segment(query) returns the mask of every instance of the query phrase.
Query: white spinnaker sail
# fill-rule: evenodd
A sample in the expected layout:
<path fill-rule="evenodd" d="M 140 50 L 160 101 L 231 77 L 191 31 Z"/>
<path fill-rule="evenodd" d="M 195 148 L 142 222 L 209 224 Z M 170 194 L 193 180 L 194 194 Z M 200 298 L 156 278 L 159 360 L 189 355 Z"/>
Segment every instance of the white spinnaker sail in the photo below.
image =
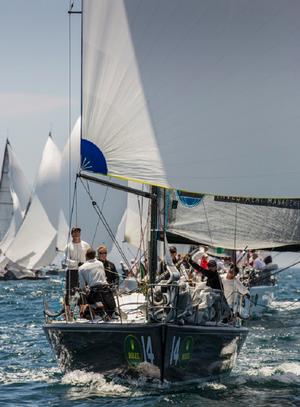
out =
<path fill-rule="evenodd" d="M 170 185 L 176 189 L 225 195 L 299 197 L 299 166 L 298 162 L 300 117 L 300 76 L 298 47 L 300 35 L 299 17 L 300 3 L 290 0 L 247 2 L 236 0 L 215 1 L 211 0 L 155 0 L 151 1 L 131 0 L 83 0 L 83 98 L 82 167 L 88 171 L 101 172 L 158 185 Z"/>
<path fill-rule="evenodd" d="M 14 240 L 5 253 L 8 259 L 19 266 L 30 269 L 38 269 L 39 267 L 49 265 L 56 256 L 56 240 L 60 207 L 59 196 L 59 185 L 61 158 L 61 155 L 50 134 L 43 151 L 43 153 L 37 177 L 34 195 L 23 222 Z"/>
<path fill-rule="evenodd" d="M 14 153 L 9 142 L 7 141 L 5 150 L 2 175 L 2 180 L 0 186 L 0 217 L 3 221 L 5 218 L 5 214 L 9 205 L 10 224 L 5 234 L 0 241 L 0 246 L 1 254 L 5 252 L 7 248 L 11 243 L 22 222 L 25 212 L 29 202 L 31 191 L 30 193 L 30 188 L 26 178 Z M 1 193 L 3 185 L 3 183 L 6 196 Z M 1 203 L 4 199 L 4 209 Z M 8 206 L 7 204 L 7 199 L 11 202 Z M 2 226 L 1 227 L 1 231 L 3 231 Z"/>
<path fill-rule="evenodd" d="M 77 181 L 77 194 L 78 198 L 73 202 L 76 177 L 80 169 L 80 119 L 78 119 L 74 127 L 71 135 L 64 148 L 62 156 L 61 179 L 61 196 L 60 200 L 64 216 L 68 224 L 72 213 L 72 226 L 76 224 L 82 228 L 81 237 L 96 249 L 101 244 L 106 244 L 110 250 L 112 244 L 112 240 L 92 205 L 92 201 L 86 192 L 85 188 L 87 188 L 100 211 L 103 215 L 113 234 L 117 233 L 116 232 L 126 207 L 126 193 L 114 190 L 98 184 L 88 183 L 85 180 Z M 65 246 L 68 241 L 68 235 L 64 227 L 64 234 L 59 235 L 61 243 L 65 242 Z M 71 191 L 68 189 L 70 184 Z M 71 157 L 71 164 L 69 160 Z"/>
<path fill-rule="evenodd" d="M 274 199 L 270 200 L 260 199 L 235 199 L 231 197 L 209 196 L 187 196 L 182 192 L 173 191 L 168 193 L 167 207 L 169 207 L 167 231 L 179 237 L 183 237 L 209 246 L 240 250 L 246 248 L 250 249 L 273 248 L 290 245 L 299 245 L 300 239 L 300 200 Z"/>

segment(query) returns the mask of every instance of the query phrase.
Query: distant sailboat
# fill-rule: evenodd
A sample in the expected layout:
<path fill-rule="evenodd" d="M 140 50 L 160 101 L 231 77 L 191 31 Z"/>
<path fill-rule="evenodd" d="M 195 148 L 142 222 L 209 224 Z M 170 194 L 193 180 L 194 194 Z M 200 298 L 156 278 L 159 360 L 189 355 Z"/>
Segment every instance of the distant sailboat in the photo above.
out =
<path fill-rule="evenodd" d="M 34 193 L 22 224 L 17 233 L 14 239 L 6 251 L 5 255 L 9 261 L 6 267 L 18 278 L 35 276 L 35 271 L 42 267 L 50 264 L 56 256 L 57 232 L 59 221 L 59 212 L 60 208 L 59 197 L 59 186 L 61 155 L 50 134 L 45 146 L 37 176 Z"/>
<path fill-rule="evenodd" d="M 31 193 L 29 185 L 8 140 L 7 139 L 3 160 L 0 184 L 0 236 L 0 267 L 2 270 L 1 275 L 4 275 L 4 268 L 8 260 L 4 255 L 5 252 L 13 240 L 23 220 L 30 198 Z"/>

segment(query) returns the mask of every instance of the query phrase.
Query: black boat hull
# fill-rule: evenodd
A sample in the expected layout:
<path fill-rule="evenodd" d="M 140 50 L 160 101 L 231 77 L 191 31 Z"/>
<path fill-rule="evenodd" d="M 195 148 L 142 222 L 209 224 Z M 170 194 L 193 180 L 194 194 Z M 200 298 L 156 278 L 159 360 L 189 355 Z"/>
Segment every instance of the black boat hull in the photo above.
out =
<path fill-rule="evenodd" d="M 237 356 L 246 338 L 248 331 L 245 327 L 240 328 L 220 326 L 183 326 L 168 324 L 91 324 L 69 323 L 52 323 L 44 325 L 44 330 L 62 368 L 66 371 L 77 369 L 105 374 L 142 375 L 147 378 L 179 382 L 194 381 L 211 379 L 230 372 L 233 367 Z"/>

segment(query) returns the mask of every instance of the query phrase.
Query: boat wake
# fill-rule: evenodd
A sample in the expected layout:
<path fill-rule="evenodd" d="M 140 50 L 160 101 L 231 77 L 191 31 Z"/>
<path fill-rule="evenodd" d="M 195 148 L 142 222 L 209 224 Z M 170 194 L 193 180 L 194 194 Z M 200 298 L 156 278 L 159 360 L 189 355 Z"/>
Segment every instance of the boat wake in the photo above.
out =
<path fill-rule="evenodd" d="M 274 299 L 271 303 L 271 307 L 276 310 L 280 311 L 295 310 L 296 310 L 300 309 L 300 302 L 299 300 L 291 301 L 275 301 Z"/>
<path fill-rule="evenodd" d="M 57 382 L 58 379 L 61 374 L 60 368 L 54 367 L 53 368 L 33 370 L 24 368 L 18 371 L 12 370 L 14 371 L 0 371 L 0 383 L 4 385 L 10 385 L 23 383 L 27 383 L 40 382 L 49 384 Z"/>
<path fill-rule="evenodd" d="M 127 385 L 119 383 L 118 379 L 112 380 L 107 379 L 104 375 L 96 373 L 80 371 L 81 370 L 75 370 L 65 374 L 61 380 L 61 384 L 72 386 L 69 390 L 69 396 L 73 399 L 83 398 L 90 395 L 105 397 L 137 397 L 142 396 L 143 392 L 138 389 L 143 387 L 143 380 L 137 380 Z"/>
<path fill-rule="evenodd" d="M 300 363 L 292 362 L 285 362 L 287 363 L 282 363 L 276 366 L 266 366 L 258 368 L 251 368 L 244 374 L 239 376 L 234 377 L 234 383 L 238 385 L 244 384 L 253 385 L 268 385 L 273 386 L 277 384 L 283 385 L 287 385 L 300 386 Z"/>

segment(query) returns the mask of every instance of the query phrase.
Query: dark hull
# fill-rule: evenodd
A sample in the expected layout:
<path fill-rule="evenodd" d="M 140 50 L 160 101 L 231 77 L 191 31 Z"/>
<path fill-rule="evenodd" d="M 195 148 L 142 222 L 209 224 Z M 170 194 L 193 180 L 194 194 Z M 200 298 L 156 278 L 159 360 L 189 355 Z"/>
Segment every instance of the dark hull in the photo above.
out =
<path fill-rule="evenodd" d="M 154 324 L 83 324 L 51 323 L 44 326 L 45 332 L 62 368 L 67 371 L 78 369 L 106 374 L 141 375 L 153 379 L 167 380 L 171 382 L 197 381 L 211 379 L 230 372 L 234 365 L 235 360 L 246 338 L 248 332 L 247 328 L 235 328 L 211 326 L 186 326 Z"/>

